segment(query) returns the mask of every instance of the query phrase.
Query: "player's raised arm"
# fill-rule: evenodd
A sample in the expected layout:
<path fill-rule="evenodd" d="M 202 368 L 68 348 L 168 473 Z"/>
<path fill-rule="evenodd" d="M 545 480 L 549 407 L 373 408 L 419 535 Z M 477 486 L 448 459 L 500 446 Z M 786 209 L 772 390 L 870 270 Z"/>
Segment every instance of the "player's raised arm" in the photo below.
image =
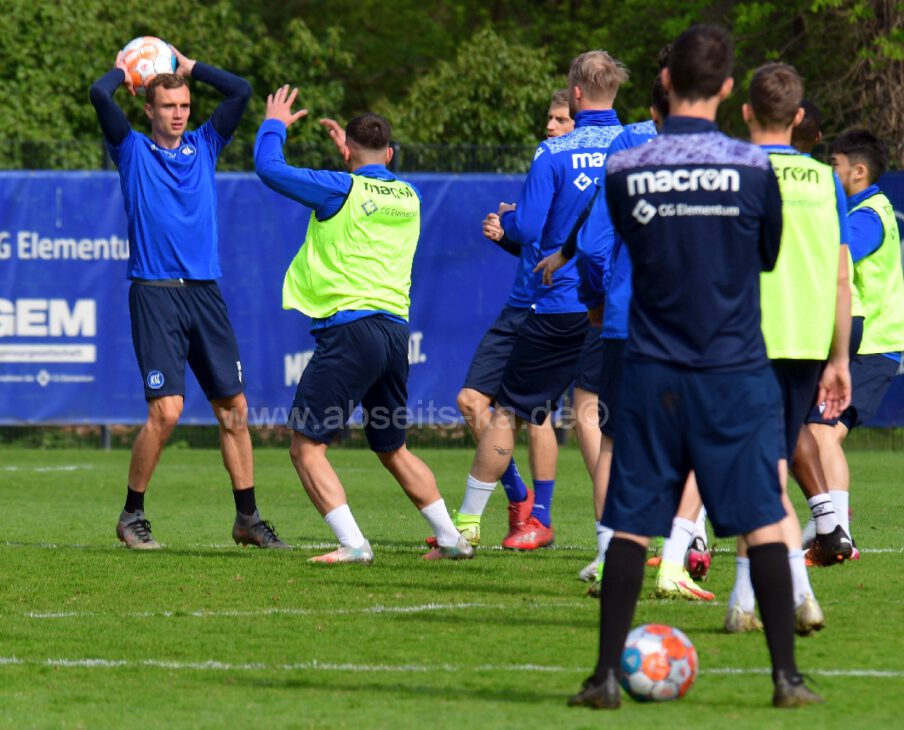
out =
<path fill-rule="evenodd" d="M 130 127 L 127 117 L 113 99 L 113 95 L 120 85 L 125 85 L 131 94 L 135 96 L 135 90 L 130 76 L 123 60 L 123 55 L 121 50 L 118 54 L 113 68 L 91 86 L 89 96 L 92 104 L 95 108 L 102 131 L 107 142 L 114 147 L 119 146 L 130 132 Z"/>
<path fill-rule="evenodd" d="M 225 97 L 211 115 L 210 122 L 214 129 L 224 140 L 228 140 L 235 132 L 251 97 L 252 91 L 250 84 L 244 79 L 227 71 L 188 58 L 174 47 L 170 46 L 178 62 L 176 74 L 185 78 L 193 78 L 213 87 Z"/>

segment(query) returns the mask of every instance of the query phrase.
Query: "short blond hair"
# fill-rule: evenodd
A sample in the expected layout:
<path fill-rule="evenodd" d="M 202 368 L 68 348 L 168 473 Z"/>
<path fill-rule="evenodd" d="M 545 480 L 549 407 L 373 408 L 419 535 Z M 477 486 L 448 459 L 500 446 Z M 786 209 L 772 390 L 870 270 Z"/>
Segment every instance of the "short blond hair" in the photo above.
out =
<path fill-rule="evenodd" d="M 589 100 L 598 101 L 613 101 L 620 86 L 627 81 L 629 74 L 628 69 L 619 61 L 606 52 L 601 50 L 583 52 L 572 61 L 568 75 L 569 92 L 576 86 L 581 88 L 582 92 Z"/>

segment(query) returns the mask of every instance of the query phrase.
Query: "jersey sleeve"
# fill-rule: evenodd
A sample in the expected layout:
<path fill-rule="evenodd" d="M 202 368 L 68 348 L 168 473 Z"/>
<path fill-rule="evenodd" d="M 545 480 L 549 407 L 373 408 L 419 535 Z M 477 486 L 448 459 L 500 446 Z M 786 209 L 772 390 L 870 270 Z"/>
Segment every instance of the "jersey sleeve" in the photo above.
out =
<path fill-rule="evenodd" d="M 760 257 L 763 271 L 770 271 L 774 269 L 779 253 L 782 229 L 782 202 L 780 190 L 776 176 L 770 166 L 765 177 L 765 182 L 763 216 L 760 232 L 759 247 Z"/>
<path fill-rule="evenodd" d="M 521 244 L 531 244 L 540 240 L 555 194 L 555 172 L 550 153 L 544 142 L 540 144 L 518 199 L 515 210 L 505 213 L 502 217 L 501 223 L 509 237 Z"/>
<path fill-rule="evenodd" d="M 878 250 L 884 239 L 884 228 L 878 213 L 868 208 L 861 208 L 851 212 L 848 219 L 850 238 L 850 250 L 853 261 L 858 262 Z"/>

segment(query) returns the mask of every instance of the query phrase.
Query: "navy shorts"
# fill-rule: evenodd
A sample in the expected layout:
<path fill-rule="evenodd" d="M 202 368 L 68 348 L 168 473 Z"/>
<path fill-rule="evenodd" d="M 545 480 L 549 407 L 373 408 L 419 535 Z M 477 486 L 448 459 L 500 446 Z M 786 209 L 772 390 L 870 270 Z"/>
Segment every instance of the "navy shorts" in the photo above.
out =
<path fill-rule="evenodd" d="M 575 386 L 591 393 L 598 394 L 600 385 L 599 378 L 603 354 L 603 342 L 600 336 L 600 328 L 593 327 L 588 320 L 586 338 L 578 360 L 574 380 Z"/>
<path fill-rule="evenodd" d="M 574 378 L 575 367 L 586 338 L 587 313 L 539 314 L 531 311 L 520 331 L 505 370 L 496 400 L 497 406 L 511 409 L 517 416 L 534 424 L 543 424 L 550 413 L 556 408 L 561 395 Z"/>
<path fill-rule="evenodd" d="M 363 407 L 365 435 L 372 450 L 378 452 L 391 452 L 403 446 L 408 422 L 407 395 L 409 326 L 382 316 L 370 316 L 345 324 L 314 331 L 316 342 L 314 354 L 302 374 L 296 393 L 288 425 L 292 429 L 317 442 L 329 444 L 344 427 L 359 402 Z"/>
<path fill-rule="evenodd" d="M 599 375 L 599 408 L 600 426 L 602 433 L 610 438 L 614 439 L 619 406 L 619 394 L 624 364 L 624 351 L 627 340 L 606 338 L 602 340 L 603 346 L 601 365 L 601 371 Z"/>
<path fill-rule="evenodd" d="M 506 305 L 480 342 L 470 364 L 463 387 L 472 389 L 492 398 L 496 395 L 507 363 L 519 330 L 527 318 L 530 310 L 526 308 L 518 308 Z"/>
<path fill-rule="evenodd" d="M 786 515 L 782 505 L 778 471 L 781 398 L 772 368 L 767 366 L 749 372 L 715 373 L 683 369 L 661 363 L 625 361 L 622 381 L 618 433 L 614 446 L 613 471 L 603 513 L 603 523 L 616 530 L 644 536 L 668 535 L 690 470 L 694 470 L 704 504 L 717 536 L 743 534 L 779 521 Z"/>
<path fill-rule="evenodd" d="M 185 366 L 187 361 L 208 400 L 229 398 L 243 392 L 243 375 L 236 337 L 229 320 L 225 304 L 216 281 L 196 281 L 174 286 L 133 282 L 128 296 L 133 345 L 143 380 L 146 401 L 165 396 L 185 395 Z"/>
<path fill-rule="evenodd" d="M 858 355 L 852 359 L 850 364 L 852 387 L 852 397 L 851 404 L 838 419 L 831 421 L 811 419 L 810 422 L 821 423 L 829 425 L 839 422 L 843 423 L 849 431 L 872 418 L 878 411 L 883 399 L 899 369 L 899 363 L 881 354 L 870 354 L 866 355 Z"/>
<path fill-rule="evenodd" d="M 815 402 L 820 378 L 825 365 L 823 361 L 807 360 L 775 359 L 772 363 L 782 396 L 783 416 L 783 433 L 780 439 L 781 457 L 790 461 L 793 457 L 800 432 Z"/>

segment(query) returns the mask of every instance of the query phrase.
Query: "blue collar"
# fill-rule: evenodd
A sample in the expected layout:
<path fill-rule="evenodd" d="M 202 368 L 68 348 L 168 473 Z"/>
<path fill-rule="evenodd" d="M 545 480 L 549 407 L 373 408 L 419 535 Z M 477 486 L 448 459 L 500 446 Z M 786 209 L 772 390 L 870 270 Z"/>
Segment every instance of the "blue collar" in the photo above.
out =
<path fill-rule="evenodd" d="M 790 145 L 776 144 L 767 144 L 765 145 L 759 145 L 765 152 L 774 152 L 788 154 L 795 154 L 800 155 L 802 154 L 797 149 Z"/>
<path fill-rule="evenodd" d="M 380 164 L 370 164 L 359 167 L 351 174 L 386 180 L 395 180 L 396 176 L 384 165 Z"/>
<path fill-rule="evenodd" d="M 850 210 L 857 206 L 865 200 L 881 192 L 881 191 L 877 184 L 873 184 L 862 191 L 847 198 L 848 208 Z"/>
<path fill-rule="evenodd" d="M 610 109 L 608 110 L 582 110 L 577 113 L 574 118 L 576 128 L 588 126 L 612 126 L 621 124 L 614 110 Z"/>
<path fill-rule="evenodd" d="M 666 119 L 663 126 L 663 134 L 695 134 L 719 131 L 715 122 L 701 118 L 669 115 Z"/>

